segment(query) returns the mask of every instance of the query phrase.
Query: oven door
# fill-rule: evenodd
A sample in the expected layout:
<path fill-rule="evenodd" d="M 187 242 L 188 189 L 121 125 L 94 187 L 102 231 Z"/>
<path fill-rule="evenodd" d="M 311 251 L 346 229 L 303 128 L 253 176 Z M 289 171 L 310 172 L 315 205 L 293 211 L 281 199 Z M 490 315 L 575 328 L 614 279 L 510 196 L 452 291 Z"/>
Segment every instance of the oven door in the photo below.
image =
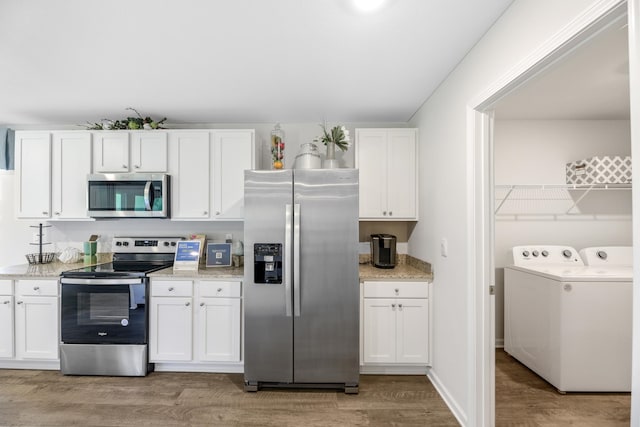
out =
<path fill-rule="evenodd" d="M 61 282 L 61 341 L 66 344 L 147 344 L 147 331 L 148 313 L 146 303 L 147 279 L 143 278 L 111 279 L 88 279 L 66 278 L 62 277 Z"/>

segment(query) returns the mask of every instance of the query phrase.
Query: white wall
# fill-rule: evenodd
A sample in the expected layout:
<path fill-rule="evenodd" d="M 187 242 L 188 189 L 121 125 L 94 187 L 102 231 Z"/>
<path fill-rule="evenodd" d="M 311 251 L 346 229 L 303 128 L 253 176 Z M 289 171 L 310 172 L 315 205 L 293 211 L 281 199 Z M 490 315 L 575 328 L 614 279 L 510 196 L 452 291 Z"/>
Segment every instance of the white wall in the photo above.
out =
<path fill-rule="evenodd" d="M 471 368 L 475 362 L 475 349 L 470 344 L 472 322 L 468 315 L 470 306 L 475 302 L 469 298 L 467 243 L 470 239 L 467 219 L 470 213 L 468 177 L 474 171 L 467 169 L 467 108 L 469 103 L 486 90 L 586 9 L 597 2 L 593 0 L 568 0 L 562 1 L 516 0 L 415 115 L 409 124 L 420 129 L 420 207 L 421 217 L 409 241 L 409 250 L 412 255 L 431 262 L 434 268 L 433 365 L 430 375 L 462 424 L 475 424 L 475 373 Z M 449 245 L 449 257 L 439 256 L 441 238 L 447 238 Z"/>
<path fill-rule="evenodd" d="M 596 156 L 630 156 L 630 125 L 628 120 L 546 120 L 495 120 L 494 137 L 495 185 L 530 184 L 565 184 L 565 163 Z M 556 201 L 529 201 L 511 206 L 505 203 L 505 209 L 496 216 L 495 233 L 496 293 L 496 343 L 501 346 L 504 337 L 503 310 L 503 267 L 511 263 L 511 248 L 518 245 L 537 244 L 569 245 L 577 249 L 590 246 L 632 245 L 631 190 L 592 191 L 578 207 L 581 214 L 567 216 Z M 535 192 L 542 197 L 557 197 L 560 193 L 556 190 Z M 561 215 L 526 215 L 526 213 L 539 211 L 556 212 Z M 524 215 L 509 215 L 509 211 Z"/>

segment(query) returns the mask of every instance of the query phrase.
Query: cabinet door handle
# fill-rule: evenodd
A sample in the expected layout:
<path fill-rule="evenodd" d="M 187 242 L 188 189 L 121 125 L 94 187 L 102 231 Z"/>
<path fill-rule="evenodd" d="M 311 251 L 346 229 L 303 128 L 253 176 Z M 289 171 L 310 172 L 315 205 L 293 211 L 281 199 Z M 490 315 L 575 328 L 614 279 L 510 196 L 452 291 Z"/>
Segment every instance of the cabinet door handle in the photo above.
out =
<path fill-rule="evenodd" d="M 396 295 L 399 295 L 399 288 L 395 288 L 394 290 Z"/>
<path fill-rule="evenodd" d="M 33 289 L 35 291 L 37 291 L 41 288 L 38 286 L 34 286 Z"/>
<path fill-rule="evenodd" d="M 140 165 L 135 165 L 134 167 L 137 169 L 141 168 L 140 167 Z"/>
<path fill-rule="evenodd" d="M 18 301 L 17 304 L 19 305 L 23 304 L 23 301 Z"/>
<path fill-rule="evenodd" d="M 170 292 L 174 291 L 174 287 L 169 287 L 168 290 Z"/>
<path fill-rule="evenodd" d="M 208 215 L 208 211 L 204 211 L 203 214 L 204 216 Z"/>
<path fill-rule="evenodd" d="M 389 211 L 389 216 L 392 216 L 392 211 Z"/>
<path fill-rule="evenodd" d="M 42 214 L 44 215 L 48 215 L 48 212 L 47 211 L 43 211 Z"/>
<path fill-rule="evenodd" d="M 222 288 L 217 288 L 217 291 L 218 293 L 222 291 Z"/>
<path fill-rule="evenodd" d="M 190 302 L 186 302 L 185 305 L 185 306 L 189 306 L 192 304 Z"/>
<path fill-rule="evenodd" d="M 391 304 L 392 309 L 395 309 L 396 304 Z"/>
<path fill-rule="evenodd" d="M 401 309 L 402 309 L 402 304 L 398 304 L 398 308 Z"/>
<path fill-rule="evenodd" d="M 60 212 L 54 212 L 54 215 L 59 216 L 60 214 Z"/>
<path fill-rule="evenodd" d="M 203 303 L 202 301 L 200 304 L 201 307 L 204 307 L 205 305 L 204 301 Z"/>
<path fill-rule="evenodd" d="M 217 215 L 220 215 L 220 212 L 218 211 L 217 210 L 215 214 Z"/>
<path fill-rule="evenodd" d="M 387 214 L 387 212 L 385 211 L 383 211 L 383 216 L 386 216 Z"/>
<path fill-rule="evenodd" d="M 8 304 L 11 302 L 8 300 L 6 301 L 4 301 L 3 304 Z"/>
<path fill-rule="evenodd" d="M 127 169 L 127 165 L 122 165 L 123 170 L 124 169 Z"/>

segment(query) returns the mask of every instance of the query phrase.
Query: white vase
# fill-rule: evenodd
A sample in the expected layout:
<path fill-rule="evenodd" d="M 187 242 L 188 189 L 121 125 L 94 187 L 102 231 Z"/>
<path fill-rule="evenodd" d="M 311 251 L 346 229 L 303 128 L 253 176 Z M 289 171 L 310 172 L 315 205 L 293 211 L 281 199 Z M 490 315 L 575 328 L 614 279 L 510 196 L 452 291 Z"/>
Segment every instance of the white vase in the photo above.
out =
<path fill-rule="evenodd" d="M 337 159 L 335 159 L 335 143 L 331 142 L 327 142 L 326 145 L 327 149 L 326 151 L 326 155 L 325 159 L 323 163 L 323 168 L 326 169 L 330 169 L 337 168 L 339 167 Z"/>

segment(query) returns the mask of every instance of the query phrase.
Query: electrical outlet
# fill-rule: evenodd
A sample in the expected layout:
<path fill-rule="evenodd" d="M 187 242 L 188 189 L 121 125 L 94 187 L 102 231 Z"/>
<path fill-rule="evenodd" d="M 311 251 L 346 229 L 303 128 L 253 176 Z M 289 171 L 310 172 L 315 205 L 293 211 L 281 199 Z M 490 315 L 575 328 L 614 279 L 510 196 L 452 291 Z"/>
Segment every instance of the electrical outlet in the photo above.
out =
<path fill-rule="evenodd" d="M 227 233 L 226 235 L 225 233 L 225 242 L 227 243 L 231 243 L 232 241 L 232 235 L 231 233 Z"/>

